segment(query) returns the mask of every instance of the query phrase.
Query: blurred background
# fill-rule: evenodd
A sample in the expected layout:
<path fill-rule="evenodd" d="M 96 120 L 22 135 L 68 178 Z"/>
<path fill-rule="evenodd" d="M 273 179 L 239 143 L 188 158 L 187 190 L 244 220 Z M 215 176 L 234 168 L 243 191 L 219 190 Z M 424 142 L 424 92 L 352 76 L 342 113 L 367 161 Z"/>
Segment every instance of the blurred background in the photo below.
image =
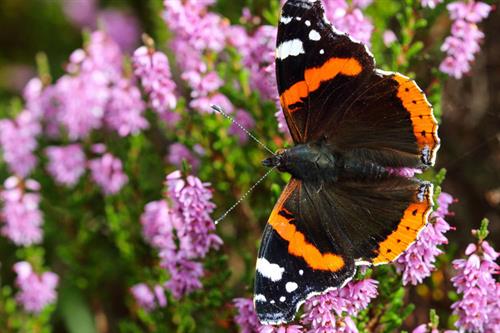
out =
<path fill-rule="evenodd" d="M 439 132 L 442 143 L 437 162 L 437 168 L 447 168 L 447 175 L 442 189 L 453 195 L 459 202 L 451 208 L 456 213 L 448 220 L 457 230 L 449 233 L 450 247 L 454 253 L 462 253 L 466 245 L 471 241 L 470 230 L 477 227 L 484 216 L 490 220 L 490 242 L 500 245 L 500 34 L 500 11 L 494 10 L 481 26 L 486 36 L 471 72 L 461 80 L 449 79 L 446 84 L 442 98 L 442 124 Z M 19 103 L 22 90 L 29 79 L 37 75 L 36 54 L 42 51 L 47 55 L 52 75 L 55 79 L 64 73 L 64 66 L 71 52 L 82 45 L 84 32 L 98 27 L 107 31 L 123 50 L 131 52 L 141 44 L 141 35 L 144 31 L 154 38 L 158 45 L 166 45 L 169 35 L 164 23 L 158 14 L 163 9 L 163 0 L 0 0 L 0 104 L 2 108 L 13 103 Z M 237 22 L 243 7 L 249 6 L 254 14 L 262 13 L 267 5 L 266 0 L 219 0 L 215 8 L 232 21 Z M 431 81 L 430 74 L 425 67 L 416 70 L 416 76 Z M 442 26 L 447 29 L 449 22 L 443 19 Z M 166 49 L 167 54 L 176 51 Z M 252 209 L 246 205 L 241 209 Z M 6 113 L 2 111 L 1 116 L 5 117 Z"/>

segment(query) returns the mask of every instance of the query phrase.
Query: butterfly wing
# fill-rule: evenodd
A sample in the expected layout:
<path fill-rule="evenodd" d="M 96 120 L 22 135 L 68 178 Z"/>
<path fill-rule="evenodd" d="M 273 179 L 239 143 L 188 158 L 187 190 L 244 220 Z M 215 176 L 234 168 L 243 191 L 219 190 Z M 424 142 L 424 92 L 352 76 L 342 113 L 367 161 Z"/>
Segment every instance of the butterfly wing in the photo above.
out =
<path fill-rule="evenodd" d="M 350 157 L 368 160 L 384 166 L 395 167 L 422 167 L 433 165 L 439 144 L 437 133 L 437 123 L 433 115 L 431 107 L 420 88 L 410 79 L 398 73 L 391 73 L 375 69 L 373 58 L 364 46 L 336 30 L 325 19 L 321 1 L 289 0 L 284 4 L 278 29 L 278 43 L 276 55 L 277 79 L 281 103 L 293 138 L 296 143 L 301 143 L 327 139 L 339 151 L 350 154 Z"/>
<path fill-rule="evenodd" d="M 338 287 L 350 279 L 354 273 L 354 260 L 342 251 L 349 245 L 336 234 L 328 235 L 323 232 L 320 221 L 328 218 L 324 209 L 315 205 L 305 195 L 303 183 L 293 178 L 283 192 L 273 210 L 270 217 L 263 236 L 257 260 L 254 294 L 254 301 L 257 314 L 261 322 L 267 324 L 277 324 L 292 321 L 300 306 L 308 297 L 323 292 L 329 288 Z"/>
<path fill-rule="evenodd" d="M 341 286 L 351 279 L 355 271 L 355 264 L 380 264 L 394 261 L 415 239 L 427 222 L 428 215 L 432 207 L 432 185 L 418 180 L 398 177 L 371 182 L 343 181 L 331 184 L 306 182 L 292 179 L 285 189 L 272 212 L 265 230 L 258 256 L 254 295 L 255 308 L 261 322 L 267 324 L 276 324 L 292 321 L 302 302 L 311 296 L 323 293 L 330 289 Z"/>

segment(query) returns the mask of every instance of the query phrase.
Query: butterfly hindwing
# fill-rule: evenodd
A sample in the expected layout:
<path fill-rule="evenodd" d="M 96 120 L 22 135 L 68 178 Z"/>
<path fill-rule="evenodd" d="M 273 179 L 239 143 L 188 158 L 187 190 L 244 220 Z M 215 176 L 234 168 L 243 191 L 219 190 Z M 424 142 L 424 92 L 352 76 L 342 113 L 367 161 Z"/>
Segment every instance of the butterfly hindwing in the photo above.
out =
<path fill-rule="evenodd" d="M 311 201 L 303 198 L 303 183 L 293 178 L 285 189 L 274 209 L 264 232 L 258 256 L 257 263 L 254 297 L 254 301 L 257 313 L 261 322 L 267 324 L 277 324 L 291 321 L 302 303 L 310 296 L 324 292 L 328 289 L 338 287 L 350 279 L 354 273 L 354 261 L 343 253 L 341 249 L 346 246 L 340 238 L 332 237 L 322 232 L 320 220 L 325 218 L 318 215 L 322 210 L 317 210 Z"/>

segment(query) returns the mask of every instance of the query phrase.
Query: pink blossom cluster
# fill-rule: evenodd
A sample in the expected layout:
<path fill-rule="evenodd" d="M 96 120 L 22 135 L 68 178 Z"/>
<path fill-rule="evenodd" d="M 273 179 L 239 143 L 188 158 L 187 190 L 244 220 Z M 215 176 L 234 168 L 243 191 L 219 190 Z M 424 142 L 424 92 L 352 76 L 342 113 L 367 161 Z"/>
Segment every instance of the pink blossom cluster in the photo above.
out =
<path fill-rule="evenodd" d="M 378 281 L 371 279 L 365 279 L 359 281 L 349 282 L 345 287 L 328 292 L 325 294 L 313 297 L 306 301 L 304 308 L 305 313 L 302 319 L 303 323 L 311 327 L 310 332 L 359 332 L 350 316 L 356 316 L 359 312 L 367 307 L 371 300 L 378 295 L 377 287 Z"/>
<path fill-rule="evenodd" d="M 427 7 L 432 9 L 436 7 L 440 2 L 441 4 L 443 0 L 420 0 L 421 4 L 423 7 Z"/>
<path fill-rule="evenodd" d="M 42 213 L 39 208 L 40 198 L 39 189 L 40 191 L 40 184 L 34 180 L 30 179 L 24 180 L 15 176 L 11 176 L 5 180 L 3 188 L 0 192 L 0 222 L 3 224 L 1 228 L 1 234 L 8 238 L 15 244 L 21 246 L 27 246 L 40 243 L 43 235 L 42 228 L 43 218 Z"/>
<path fill-rule="evenodd" d="M 102 156 L 96 158 L 89 161 L 88 165 L 90 170 L 92 179 L 101 189 L 105 195 L 112 195 L 118 193 L 128 181 L 128 176 L 124 173 L 122 161 L 109 152 L 105 152 Z"/>
<path fill-rule="evenodd" d="M 144 237 L 148 243 L 159 251 L 160 265 L 169 272 L 170 278 L 163 286 L 171 292 L 174 297 L 178 299 L 187 294 L 202 287 L 200 280 L 204 273 L 202 264 L 198 260 L 205 257 L 210 249 L 218 248 L 222 244 L 222 240 L 214 233 L 215 225 L 210 216 L 215 206 L 211 201 L 212 195 L 207 183 L 203 183 L 197 178 L 193 176 L 182 177 L 180 170 L 167 175 L 167 194 L 172 203 L 171 208 L 165 200 L 154 201 L 147 204 L 144 212 L 141 216 L 141 221 Z"/>
<path fill-rule="evenodd" d="M 461 295 L 461 299 L 452 305 L 453 313 L 458 316 L 458 320 L 455 324 L 460 330 L 471 332 L 480 332 L 491 333 L 500 331 L 500 282 L 498 282 L 498 276 L 500 272 L 500 268 L 496 261 L 500 255 L 492 248 L 487 241 L 482 240 L 478 245 L 470 243 L 465 252 L 467 259 L 458 259 L 453 261 L 453 266 L 457 273 L 451 280 L 459 295 Z"/>
<path fill-rule="evenodd" d="M 151 311 L 159 307 L 166 307 L 167 301 L 165 294 L 164 288 L 160 285 L 155 285 L 152 289 L 146 283 L 140 283 L 133 286 L 130 290 L 136 301 L 138 305 L 142 308 L 147 311 Z"/>
<path fill-rule="evenodd" d="M 179 168 L 182 168 L 183 161 L 189 164 L 190 167 L 195 171 L 197 170 L 200 164 L 200 161 L 198 157 L 203 156 L 204 152 L 203 148 L 199 145 L 195 145 L 193 148 L 193 153 L 187 146 L 177 142 L 170 145 L 169 150 L 167 157 L 167 162 Z"/>
<path fill-rule="evenodd" d="M 50 146 L 45 149 L 45 153 L 48 159 L 47 170 L 57 183 L 68 186 L 72 186 L 76 184 L 85 171 L 86 161 L 86 156 L 80 144 L 71 144 L 66 146 Z"/>
<path fill-rule="evenodd" d="M 39 275 L 34 272 L 30 263 L 23 261 L 15 264 L 13 268 L 17 275 L 16 279 L 16 283 L 19 288 L 19 291 L 16 297 L 16 301 L 23 306 L 24 310 L 31 313 L 38 313 L 44 309 L 47 306 L 54 303 L 57 298 L 56 288 L 60 279 L 54 272 L 44 272 L 43 274 Z"/>
<path fill-rule="evenodd" d="M 191 89 L 191 95 L 192 99 L 189 106 L 202 112 L 211 112 L 210 105 L 215 104 L 221 105 L 227 112 L 233 112 L 233 105 L 225 95 L 221 94 L 218 90 L 224 82 L 213 69 L 213 60 L 209 62 L 205 57 L 210 54 L 216 58 L 226 45 L 227 34 L 229 25 L 221 16 L 208 10 L 208 6 L 215 4 L 214 0 L 190 0 L 186 1 L 176 0 L 164 0 L 165 11 L 163 17 L 170 30 L 175 34 L 170 47 L 176 50 L 178 65 L 182 71 L 181 77 L 186 81 Z"/>
<path fill-rule="evenodd" d="M 437 256 L 444 252 L 438 247 L 448 242 L 444 234 L 451 229 L 450 225 L 444 219 L 449 213 L 448 207 L 454 201 L 450 194 L 443 192 L 438 196 L 438 202 L 439 208 L 431 215 L 429 223 L 426 225 L 419 235 L 418 238 L 395 262 L 397 271 L 402 273 L 403 285 L 409 284 L 416 285 L 422 282 L 424 278 L 430 276 L 434 266 Z"/>
<path fill-rule="evenodd" d="M 175 108 L 177 103 L 177 97 L 175 92 L 176 86 L 171 77 L 170 66 L 167 56 L 161 52 L 145 46 L 142 46 L 134 52 L 133 57 L 134 73 L 140 80 L 145 91 L 149 96 L 150 105 L 161 118 L 169 124 L 174 125 L 178 120 L 178 115 L 172 112 Z"/>
<path fill-rule="evenodd" d="M 355 324 L 351 317 L 356 315 L 368 306 L 372 299 L 378 295 L 377 289 L 378 281 L 371 279 L 365 279 L 360 281 L 350 282 L 345 286 L 311 298 L 306 301 L 304 307 L 304 314 L 301 320 L 301 325 L 287 325 L 279 326 L 261 325 L 258 319 L 251 299 L 241 298 L 234 299 L 234 304 L 237 310 L 234 321 L 240 326 L 241 332 L 254 332 L 267 333 L 276 332 L 291 333 L 307 331 L 312 333 L 329 332 L 358 332 Z"/>
<path fill-rule="evenodd" d="M 484 34 L 479 30 L 477 24 L 487 17 L 492 9 L 491 5 L 478 1 L 470 0 L 472 1 L 458 1 L 448 4 L 447 8 L 453 21 L 451 29 L 451 35 L 445 39 L 445 41 L 441 48 L 442 51 L 447 53 L 447 55 L 440 65 L 440 70 L 445 73 L 458 79 L 471 70 L 471 64 L 475 58 L 475 54 L 480 51 L 480 41 L 484 38 Z"/>
<path fill-rule="evenodd" d="M 37 159 L 34 153 L 37 147 L 37 137 L 40 133 L 41 129 L 40 125 L 36 117 L 31 111 L 23 111 L 13 119 L 4 119 L 0 120 L 0 147 L 3 154 L 3 158 L 11 171 L 21 177 L 25 177 L 29 175 L 36 165 Z"/>
<path fill-rule="evenodd" d="M 103 30 L 113 38 L 120 46 L 122 50 L 129 51 L 136 47 L 139 40 L 140 28 L 137 18 L 128 11 L 115 8 L 108 8 L 101 10 L 98 7 L 98 0 L 71 1 L 71 0 L 62 1 L 64 12 L 71 22 L 75 25 L 81 28 L 85 28 L 96 29 L 98 20 Z"/>
<path fill-rule="evenodd" d="M 353 0 L 350 4 L 345 0 L 326 0 L 324 3 L 326 15 L 335 28 L 350 35 L 353 38 L 367 45 L 370 45 L 370 41 L 374 28 L 372 22 L 364 16 L 362 10 L 366 7 L 371 4 L 372 0 Z"/>

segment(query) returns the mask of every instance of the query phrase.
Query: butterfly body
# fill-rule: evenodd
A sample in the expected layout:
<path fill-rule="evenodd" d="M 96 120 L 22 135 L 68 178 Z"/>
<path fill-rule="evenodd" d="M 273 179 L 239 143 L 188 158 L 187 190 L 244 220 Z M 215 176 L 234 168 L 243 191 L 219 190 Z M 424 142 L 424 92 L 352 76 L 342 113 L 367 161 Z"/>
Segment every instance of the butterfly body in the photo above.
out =
<path fill-rule="evenodd" d="M 291 148 L 279 152 L 278 154 L 263 161 L 263 165 L 270 167 L 277 167 L 279 171 L 289 173 L 295 178 L 303 181 L 314 182 L 336 182 L 339 178 L 347 179 L 369 180 L 388 176 L 389 174 L 384 167 L 366 160 L 349 158 L 337 151 L 329 144 L 324 141 L 315 143 L 299 144 Z"/>
<path fill-rule="evenodd" d="M 411 245 L 426 224 L 433 205 L 433 185 L 413 177 L 408 178 L 397 175 L 398 168 L 424 169 L 434 164 L 439 145 L 438 126 L 431 107 L 422 91 L 415 82 L 402 74 L 376 69 L 373 57 L 365 46 L 334 28 L 327 20 L 320 0 L 287 0 L 283 6 L 278 31 L 276 54 L 276 75 L 281 104 L 294 146 L 264 160 L 263 164 L 291 174 L 291 179 L 281 194 L 268 219 L 257 258 L 254 303 L 259 320 L 265 324 L 277 324 L 291 321 L 304 301 L 313 296 L 342 286 L 354 276 L 357 265 L 379 265 L 393 261 Z"/>

